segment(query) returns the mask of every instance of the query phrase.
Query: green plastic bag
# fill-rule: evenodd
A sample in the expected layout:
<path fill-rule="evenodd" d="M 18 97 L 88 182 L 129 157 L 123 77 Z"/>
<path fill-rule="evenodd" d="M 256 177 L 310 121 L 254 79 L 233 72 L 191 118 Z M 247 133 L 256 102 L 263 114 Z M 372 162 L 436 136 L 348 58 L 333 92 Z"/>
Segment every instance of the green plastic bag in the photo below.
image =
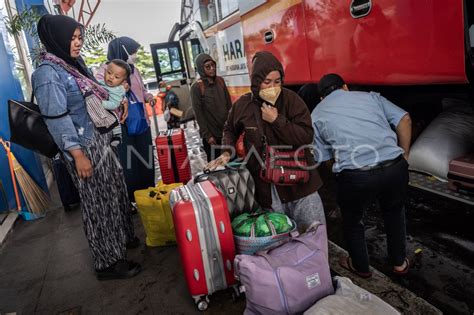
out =
<path fill-rule="evenodd" d="M 238 216 L 232 221 L 232 227 L 235 235 L 240 236 L 250 237 L 253 229 L 254 236 L 259 237 L 270 236 L 274 234 L 280 234 L 290 232 L 294 227 L 290 219 L 285 214 L 270 212 L 272 213 L 258 212 L 257 213 L 251 214 L 245 213 Z M 272 232 L 272 228 L 274 228 L 274 233 Z"/>

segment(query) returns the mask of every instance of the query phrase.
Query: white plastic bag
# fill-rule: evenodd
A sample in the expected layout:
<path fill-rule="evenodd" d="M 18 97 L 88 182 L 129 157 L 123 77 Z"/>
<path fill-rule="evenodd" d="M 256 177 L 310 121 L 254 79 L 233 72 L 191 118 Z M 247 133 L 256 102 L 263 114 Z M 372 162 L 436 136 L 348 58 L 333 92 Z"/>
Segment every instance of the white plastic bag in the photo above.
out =
<path fill-rule="evenodd" d="M 304 315 L 340 315 L 344 314 L 359 315 L 376 315 L 380 314 L 387 315 L 396 315 L 400 314 L 397 310 L 373 294 L 355 285 L 349 278 L 336 276 L 334 279 L 336 282 L 336 290 L 335 294 L 326 297 L 320 300 L 305 312 Z"/>
<path fill-rule="evenodd" d="M 449 164 L 451 160 L 466 155 L 474 150 L 474 110 L 466 104 L 455 104 L 438 115 L 423 132 L 411 147 L 409 158 L 410 169 L 427 173 L 435 176 L 443 180 L 447 180 L 447 176 L 449 169 Z M 455 103 L 455 101 L 446 100 L 442 103 Z"/>

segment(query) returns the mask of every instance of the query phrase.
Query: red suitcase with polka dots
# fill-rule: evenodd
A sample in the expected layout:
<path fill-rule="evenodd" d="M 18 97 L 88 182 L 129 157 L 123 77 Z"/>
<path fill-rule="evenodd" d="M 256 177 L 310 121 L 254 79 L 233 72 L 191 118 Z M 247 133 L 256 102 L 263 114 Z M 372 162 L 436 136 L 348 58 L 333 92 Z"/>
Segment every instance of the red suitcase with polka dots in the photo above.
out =
<path fill-rule="evenodd" d="M 204 181 L 199 183 L 186 185 L 176 189 L 171 194 L 170 201 L 173 211 L 173 219 L 177 242 L 185 277 L 189 291 L 200 310 L 205 310 L 209 302 L 209 294 L 234 286 L 234 294 L 238 294 L 235 284 L 233 261 L 235 256 L 235 248 L 230 216 L 225 196 L 209 181 Z"/>

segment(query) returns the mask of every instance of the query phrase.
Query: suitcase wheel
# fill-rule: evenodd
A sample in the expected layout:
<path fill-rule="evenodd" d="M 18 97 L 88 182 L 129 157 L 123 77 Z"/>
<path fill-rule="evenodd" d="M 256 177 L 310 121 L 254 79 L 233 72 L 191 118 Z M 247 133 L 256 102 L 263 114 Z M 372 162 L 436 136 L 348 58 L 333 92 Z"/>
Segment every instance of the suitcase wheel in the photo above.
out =
<path fill-rule="evenodd" d="M 198 310 L 200 311 L 204 311 L 208 309 L 208 305 L 209 305 L 207 297 L 206 298 L 202 298 L 202 299 L 196 302 Z"/>
<path fill-rule="evenodd" d="M 232 286 L 232 290 L 231 295 L 233 303 L 234 302 L 238 301 L 241 296 L 242 296 L 237 285 L 233 285 L 235 286 Z"/>
<path fill-rule="evenodd" d="M 209 298 L 207 295 L 203 295 L 201 296 L 193 296 L 194 300 L 199 311 L 204 311 L 208 309 L 209 303 Z"/>

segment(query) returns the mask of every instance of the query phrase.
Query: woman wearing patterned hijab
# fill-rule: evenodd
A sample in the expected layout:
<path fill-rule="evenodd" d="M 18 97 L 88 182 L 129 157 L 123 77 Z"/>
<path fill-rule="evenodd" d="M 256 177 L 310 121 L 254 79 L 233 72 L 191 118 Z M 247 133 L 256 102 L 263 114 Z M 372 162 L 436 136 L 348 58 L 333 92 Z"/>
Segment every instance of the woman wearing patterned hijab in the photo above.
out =
<path fill-rule="evenodd" d="M 41 63 L 32 76 L 33 91 L 42 114 L 46 116 L 59 116 L 59 118 L 49 119 L 45 118 L 45 123 L 61 151 L 61 155 L 79 192 L 85 233 L 87 238 L 94 262 L 94 266 L 99 280 L 133 277 L 140 272 L 140 265 L 126 261 L 126 245 L 137 245 L 138 241 L 135 235 L 128 207 L 129 203 L 122 170 L 116 156 L 110 147 L 111 129 L 116 121 L 107 121 L 108 115 L 96 112 L 102 101 L 108 98 L 107 92 L 96 82 L 80 55 L 83 44 L 83 26 L 70 17 L 59 15 L 45 15 L 40 20 L 37 28 L 40 39 L 46 51 L 40 55 Z"/>

